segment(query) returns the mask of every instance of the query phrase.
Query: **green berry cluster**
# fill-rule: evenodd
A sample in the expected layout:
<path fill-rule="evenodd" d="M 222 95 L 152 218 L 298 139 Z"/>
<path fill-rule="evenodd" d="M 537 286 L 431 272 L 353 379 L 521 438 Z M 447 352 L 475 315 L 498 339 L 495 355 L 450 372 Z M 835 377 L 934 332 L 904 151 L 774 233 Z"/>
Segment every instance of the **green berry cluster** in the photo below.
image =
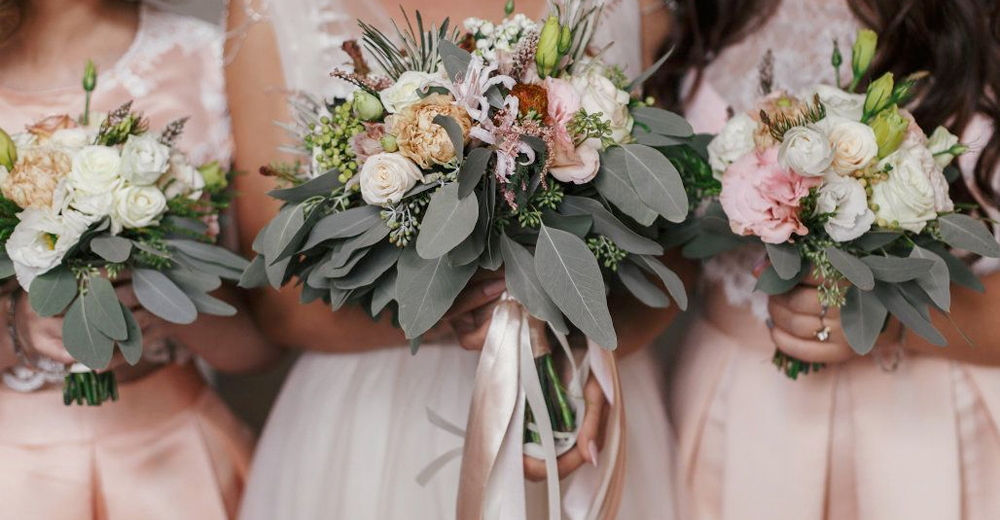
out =
<path fill-rule="evenodd" d="M 588 248 L 592 251 L 597 259 L 604 267 L 616 272 L 618 268 L 619 263 L 627 257 L 628 253 L 617 245 L 615 242 L 603 235 L 599 235 L 595 237 L 588 238 L 587 243 Z"/>
<path fill-rule="evenodd" d="M 380 215 L 390 229 L 389 242 L 401 248 L 406 247 L 417 235 L 420 225 L 419 219 L 429 202 L 429 197 L 417 196 L 408 201 L 404 201 L 393 207 L 383 209 Z"/>
<path fill-rule="evenodd" d="M 602 142 L 602 147 L 606 148 L 615 144 L 612 138 L 611 122 L 603 120 L 603 114 L 599 112 L 591 115 L 581 108 L 567 126 L 570 135 L 575 136 L 578 144 L 587 139 L 594 138 L 598 139 Z"/>
<path fill-rule="evenodd" d="M 353 101 L 348 101 L 331 108 L 331 116 L 322 116 L 318 123 L 310 124 L 309 131 L 304 137 L 306 147 L 313 152 L 320 170 L 324 172 L 335 169 L 341 173 L 339 180 L 344 184 L 358 172 L 358 164 L 354 150 L 350 147 L 350 139 L 365 131 L 361 120 L 353 112 Z"/>

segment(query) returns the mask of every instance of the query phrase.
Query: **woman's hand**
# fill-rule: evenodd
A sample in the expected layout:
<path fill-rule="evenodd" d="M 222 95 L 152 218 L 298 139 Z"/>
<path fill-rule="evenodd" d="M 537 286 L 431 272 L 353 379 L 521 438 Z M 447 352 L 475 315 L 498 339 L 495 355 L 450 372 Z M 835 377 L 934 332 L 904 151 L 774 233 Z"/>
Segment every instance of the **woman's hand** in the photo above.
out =
<path fill-rule="evenodd" d="M 558 458 L 558 468 L 559 478 L 563 479 L 575 471 L 585 463 L 597 466 L 599 452 L 603 446 L 607 420 L 608 408 L 604 393 L 595 377 L 591 375 L 584 389 L 584 399 L 586 403 L 585 414 L 578 435 L 576 445 L 568 452 Z M 533 481 L 541 481 L 545 479 L 547 474 L 544 461 L 524 455 L 524 468 L 526 479 Z"/>
<path fill-rule="evenodd" d="M 443 319 L 453 330 L 462 348 L 473 351 L 480 351 L 483 347 L 491 320 L 493 307 L 500 297 L 506 290 L 504 271 L 500 270 L 496 272 L 481 271 L 474 276 L 472 281 L 467 288 L 462 291 L 449 311 Z"/>

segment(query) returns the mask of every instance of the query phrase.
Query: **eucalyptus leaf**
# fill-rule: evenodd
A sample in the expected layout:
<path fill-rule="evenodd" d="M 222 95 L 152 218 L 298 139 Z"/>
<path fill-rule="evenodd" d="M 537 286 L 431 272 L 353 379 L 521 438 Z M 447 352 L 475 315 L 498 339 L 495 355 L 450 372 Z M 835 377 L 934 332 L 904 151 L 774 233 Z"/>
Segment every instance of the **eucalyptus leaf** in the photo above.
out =
<path fill-rule="evenodd" d="M 127 338 L 117 342 L 118 347 L 127 363 L 132 366 L 136 365 L 142 358 L 143 344 L 143 336 L 141 328 L 138 324 L 130 310 L 122 303 L 119 302 L 120 306 L 127 328 Z"/>
<path fill-rule="evenodd" d="M 416 250 L 424 259 L 434 259 L 444 256 L 472 234 L 479 216 L 479 203 L 474 194 L 461 200 L 458 195 L 459 185 L 454 182 L 443 187 L 433 196 L 422 221 L 416 243 Z"/>
<path fill-rule="evenodd" d="M 392 268 L 383 278 L 378 281 L 372 294 L 371 311 L 371 316 L 378 316 L 386 307 L 390 303 L 396 299 L 396 289 L 397 271 Z"/>
<path fill-rule="evenodd" d="M 238 283 L 239 288 L 250 289 L 260 287 L 266 285 L 268 281 L 264 258 L 265 257 L 257 255 L 253 260 L 242 275 Z"/>
<path fill-rule="evenodd" d="M 605 208 L 599 201 L 589 198 L 573 196 L 565 196 L 560 208 L 561 213 L 573 215 L 590 215 L 593 219 L 593 232 L 609 237 L 617 245 L 630 253 L 644 255 L 660 255 L 664 252 L 662 247 L 655 242 L 636 233 Z"/>
<path fill-rule="evenodd" d="M 106 336 L 119 341 L 127 339 L 127 326 L 121 310 L 121 304 L 113 286 L 107 278 L 98 276 L 90 278 L 86 292 L 83 296 L 86 312 L 85 316 L 88 322 Z"/>
<path fill-rule="evenodd" d="M 114 353 L 114 341 L 103 334 L 95 327 L 89 321 L 86 317 L 87 312 L 85 298 L 77 298 L 69 308 L 64 318 L 62 331 L 63 337 L 63 344 L 70 355 L 79 362 L 94 370 L 99 370 L 108 366 Z"/>
<path fill-rule="evenodd" d="M 174 268 L 165 273 L 170 279 L 183 289 L 188 289 L 197 290 L 203 292 L 211 292 L 221 287 L 222 281 L 219 276 L 207 273 L 180 268 Z"/>
<path fill-rule="evenodd" d="M 985 287 L 976 275 L 965 262 L 958 258 L 944 247 L 937 243 L 930 243 L 923 246 L 944 260 L 947 265 L 952 283 L 968 288 L 981 293 L 985 293 Z"/>
<path fill-rule="evenodd" d="M 689 200 L 680 176 L 675 166 L 657 150 L 643 145 L 632 144 L 621 146 L 624 152 L 627 173 L 641 201 L 671 222 L 681 223 L 687 218 L 689 209 Z"/>
<path fill-rule="evenodd" d="M 875 288 L 875 293 L 883 305 L 908 328 L 918 334 L 931 343 L 940 346 L 945 346 L 948 342 L 927 318 L 903 296 L 899 289 L 890 284 L 878 283 Z"/>
<path fill-rule="evenodd" d="M 524 306 L 530 314 L 548 323 L 557 331 L 563 334 L 568 334 L 569 330 L 558 307 L 549 297 L 536 274 L 534 258 L 526 248 L 505 235 L 501 235 L 500 241 L 502 254 L 504 259 L 506 283 L 510 295 Z"/>
<path fill-rule="evenodd" d="M 686 258 L 698 260 L 703 260 L 711 258 L 723 253 L 745 245 L 746 241 L 742 238 L 731 233 L 727 234 L 702 233 L 691 240 L 682 249 L 682 255 Z"/>
<path fill-rule="evenodd" d="M 668 136 L 687 137 L 694 135 L 693 129 L 689 122 L 679 115 L 656 107 L 638 107 L 631 110 L 636 123 L 648 128 L 650 132 Z"/>
<path fill-rule="evenodd" d="M 592 230 L 594 223 L 594 219 L 591 215 L 585 214 L 563 214 L 547 209 L 542 212 L 542 221 L 550 227 L 571 233 L 581 238 L 585 238 Z"/>
<path fill-rule="evenodd" d="M 887 246 L 902 236 L 902 233 L 894 231 L 872 231 L 863 235 L 855 241 L 856 245 L 863 250 L 869 252 L 877 250 Z"/>
<path fill-rule="evenodd" d="M 0 280 L 4 280 L 11 277 L 15 275 L 14 264 L 5 251 L 0 248 Z"/>
<path fill-rule="evenodd" d="M 288 268 L 291 262 L 292 258 L 287 258 L 277 263 L 264 266 L 266 276 L 269 284 L 275 289 L 279 289 L 285 282 L 288 277 Z"/>
<path fill-rule="evenodd" d="M 800 252 L 794 245 L 786 243 L 780 244 L 766 244 L 766 248 L 769 260 L 777 273 L 782 279 L 790 279 L 796 276 L 800 272 L 802 264 L 802 258 Z"/>
<path fill-rule="evenodd" d="M 345 263 L 340 263 L 344 255 L 338 254 L 334 255 L 317 268 L 314 272 L 318 273 L 325 278 L 340 278 L 351 273 L 354 268 L 364 259 L 371 250 L 371 248 L 364 248 L 351 252 Z"/>
<path fill-rule="evenodd" d="M 474 190 L 486 172 L 488 164 L 493 154 L 490 149 L 483 147 L 477 147 L 470 151 L 468 156 L 462 164 L 458 176 L 459 189 L 458 194 L 459 198 L 463 199 L 472 194 Z"/>
<path fill-rule="evenodd" d="M 681 144 L 684 142 L 676 138 L 650 132 L 641 127 L 637 126 L 633 129 L 632 136 L 635 143 L 641 144 L 652 147 L 657 148 L 672 146 Z"/>
<path fill-rule="evenodd" d="M 627 92 L 631 92 L 641 87 L 648 80 L 663 66 L 673 53 L 672 48 L 671 51 L 666 53 L 662 56 L 652 65 L 643 71 L 628 84 L 624 90 Z"/>
<path fill-rule="evenodd" d="M 377 280 L 396 263 L 403 250 L 391 243 L 385 242 L 373 248 L 370 254 L 366 256 L 365 262 L 361 264 L 348 275 L 333 281 L 334 285 L 341 289 L 355 289 L 368 286 Z"/>
<path fill-rule="evenodd" d="M 301 288 L 300 299 L 300 303 L 305 305 L 321 299 L 327 295 L 328 291 L 327 289 L 319 289 L 306 285 Z"/>
<path fill-rule="evenodd" d="M 597 260 L 582 239 L 570 233 L 550 228 L 543 223 L 540 228 L 535 254 L 535 271 L 545 291 L 566 317 L 589 338 L 605 348 L 613 349 L 617 348 L 617 338 L 608 308 L 604 282 Z"/>
<path fill-rule="evenodd" d="M 653 283 L 648 280 L 640 269 L 631 263 L 624 262 L 619 264 L 616 274 L 619 279 L 632 295 L 646 305 L 653 308 L 667 308 L 670 304 L 670 299 Z"/>
<path fill-rule="evenodd" d="M 865 291 L 871 291 L 875 286 L 875 278 L 871 268 L 865 263 L 856 257 L 834 246 L 828 246 L 825 251 L 830 264 L 835 268 L 849 281 L 856 286 Z"/>
<path fill-rule="evenodd" d="M 128 260 L 130 256 L 132 248 L 132 242 L 125 238 L 114 236 L 98 236 L 91 240 L 90 244 L 91 250 L 106 261 L 114 263 L 122 263 Z"/>
<path fill-rule="evenodd" d="M 659 277 L 670 295 L 681 310 L 687 310 L 689 303 L 686 289 L 683 282 L 678 275 L 664 265 L 660 260 L 655 257 L 646 255 L 636 257 L 640 260 L 639 265 L 643 265 Z"/>
<path fill-rule="evenodd" d="M 465 135 L 462 127 L 452 116 L 438 115 L 434 117 L 433 122 L 445 129 L 454 148 L 456 158 L 461 163 L 464 159 Z"/>
<path fill-rule="evenodd" d="M 228 303 L 224 301 L 211 296 L 203 292 L 185 292 L 194 304 L 198 312 L 208 315 L 229 317 L 237 315 L 237 309 Z"/>
<path fill-rule="evenodd" d="M 438 44 L 440 57 L 450 80 L 457 81 L 467 73 L 468 66 L 471 61 L 471 54 L 463 49 L 459 47 L 447 38 L 441 38 Z"/>
<path fill-rule="evenodd" d="M 657 213 L 644 203 L 633 186 L 628 174 L 624 150 L 620 147 L 614 146 L 601 153 L 599 171 L 593 182 L 594 186 L 600 194 L 613 204 L 623 213 L 627 215 L 641 225 L 646 226 L 652 225 L 657 217 Z"/>
<path fill-rule="evenodd" d="M 491 271 L 495 271 L 501 267 L 503 263 L 500 241 L 500 234 L 495 232 L 491 232 L 486 243 L 486 246 L 480 259 L 479 267 Z"/>
<path fill-rule="evenodd" d="M 306 251 L 313 248 L 321 243 L 329 240 L 354 237 L 363 233 L 381 221 L 379 206 L 365 205 L 332 214 L 321 218 L 313 227 L 305 244 L 300 250 Z"/>
<path fill-rule="evenodd" d="M 360 235 L 351 238 L 344 241 L 334 255 L 334 260 L 340 262 L 338 265 L 344 265 L 348 260 L 356 251 L 370 247 L 383 241 L 390 234 L 390 230 L 384 222 L 380 221 Z"/>
<path fill-rule="evenodd" d="M 172 259 L 177 263 L 189 269 L 201 271 L 219 276 L 224 279 L 233 281 L 237 281 L 241 279 L 244 271 L 244 269 L 233 267 L 229 267 L 216 263 L 208 262 L 189 256 L 178 250 L 175 250 Z"/>
<path fill-rule="evenodd" d="M 273 264 L 278 259 L 278 255 L 285 249 L 305 223 L 304 204 L 288 205 L 279 212 L 267 227 L 267 231 L 263 241 L 263 253 L 268 263 Z"/>
<path fill-rule="evenodd" d="M 133 288 L 136 296 L 141 305 L 154 314 L 169 322 L 179 324 L 191 324 L 197 319 L 197 309 L 189 297 L 174 283 L 161 272 L 148 269 L 134 269 L 133 274 Z"/>
<path fill-rule="evenodd" d="M 845 335 L 852 349 L 859 355 L 866 355 L 873 349 L 877 339 L 884 327 L 888 312 L 876 294 L 870 291 L 863 291 L 853 285 L 847 291 L 845 304 L 841 310 L 841 321 Z"/>
<path fill-rule="evenodd" d="M 341 185 L 338 178 L 340 174 L 336 171 L 331 171 L 292 188 L 274 190 L 268 193 L 273 198 L 294 204 L 299 204 L 313 197 L 330 195 L 335 189 Z"/>
<path fill-rule="evenodd" d="M 773 265 L 768 265 L 764 270 L 758 279 L 754 290 L 770 295 L 778 295 L 787 293 L 797 286 L 805 277 L 808 272 L 808 265 L 804 264 L 798 273 L 793 277 L 789 279 L 782 279 L 778 274 Z"/>
<path fill-rule="evenodd" d="M 211 263 L 231 269 L 242 271 L 248 267 L 249 263 L 245 258 L 221 246 L 190 240 L 168 240 L 167 244 L 188 256 L 204 262 Z"/>
<path fill-rule="evenodd" d="M 350 299 L 354 291 L 341 289 L 331 286 L 329 289 L 330 301 L 330 305 L 333 312 L 340 310 Z"/>
<path fill-rule="evenodd" d="M 407 337 L 411 339 L 422 335 L 439 322 L 477 269 L 475 263 L 464 266 L 451 266 L 446 256 L 429 260 L 421 257 L 416 251 L 416 247 L 407 247 L 401 255 L 397 267 L 398 272 L 396 284 L 397 300 L 399 304 L 399 322 Z"/>
<path fill-rule="evenodd" d="M 78 291 L 78 285 L 75 277 L 68 267 L 61 265 L 52 270 L 36 277 L 30 285 L 29 302 L 36 313 L 42 317 L 51 317 L 62 313 L 71 302 L 76 298 Z"/>
<path fill-rule="evenodd" d="M 981 256 L 992 258 L 1000 257 L 1000 245 L 990 232 L 986 224 L 967 215 L 955 213 L 939 217 L 938 222 L 942 238 L 951 247 L 972 252 Z"/>
<path fill-rule="evenodd" d="M 931 259 L 911 256 L 907 258 L 870 255 L 861 259 L 871 270 L 877 280 L 892 283 L 899 283 L 914 280 L 929 273 L 935 263 Z"/>
<path fill-rule="evenodd" d="M 911 253 L 911 258 L 919 258 L 932 260 L 934 264 L 928 272 L 915 280 L 924 290 L 937 307 L 946 312 L 950 312 L 951 298 L 950 276 L 948 266 L 944 259 L 931 251 L 915 245 Z"/>
<path fill-rule="evenodd" d="M 206 234 L 208 230 L 208 226 L 204 221 L 195 218 L 174 216 L 169 216 L 162 221 L 165 225 L 170 226 L 198 235 L 202 235 Z M 177 235 L 185 236 L 185 233 L 174 233 Z"/>

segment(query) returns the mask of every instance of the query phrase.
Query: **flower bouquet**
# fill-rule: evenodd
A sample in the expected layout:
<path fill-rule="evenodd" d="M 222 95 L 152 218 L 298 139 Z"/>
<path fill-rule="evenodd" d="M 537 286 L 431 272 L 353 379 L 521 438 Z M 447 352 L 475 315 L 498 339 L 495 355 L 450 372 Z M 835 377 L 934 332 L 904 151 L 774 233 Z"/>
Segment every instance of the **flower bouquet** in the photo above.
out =
<path fill-rule="evenodd" d="M 395 34 L 400 43 L 362 21 L 363 40 L 344 44 L 354 59 L 353 71 L 336 70 L 333 75 L 358 87 L 350 99 L 297 98 L 294 131 L 301 163 L 262 168 L 291 186 L 271 193 L 285 203 L 281 211 L 257 237 L 253 248 L 258 254 L 244 276 L 244 286 L 280 285 L 297 278 L 305 302 L 322 299 L 336 309 L 348 304 L 360 305 L 374 316 L 391 312 L 416 352 L 421 336 L 438 323 L 476 271 L 505 269 L 508 296 L 496 310 L 482 359 L 501 359 L 493 367 L 480 366 L 472 416 L 498 414 L 506 419 L 487 424 L 515 434 L 518 451 L 522 437 L 551 463 L 549 474 L 556 489 L 555 452 L 571 449 L 582 403 L 580 388 L 583 365 L 565 385 L 559 378 L 546 337 L 545 323 L 563 347 L 571 325 L 597 344 L 611 350 L 618 344 L 606 297 L 609 287 L 622 288 L 653 307 L 687 302 L 682 282 L 658 259 L 664 248 L 657 243 L 658 221 L 680 222 L 688 217 L 689 202 L 682 174 L 669 158 L 677 155 L 681 170 L 708 165 L 687 147 L 693 130 L 680 116 L 649 106 L 631 95 L 652 70 L 629 82 L 619 68 L 602 64 L 599 52 L 590 55 L 590 41 L 602 10 L 599 1 L 552 2 L 552 14 L 541 24 L 517 14 L 497 24 L 475 19 L 464 22 L 468 32 L 449 30 L 449 23 L 426 31 L 419 13 Z M 465 461 L 475 460 L 476 437 L 498 435 L 471 420 L 467 436 Z M 515 378 L 499 381 L 504 395 L 489 394 L 493 408 L 481 409 L 489 385 L 504 370 Z M 462 486 L 483 484 L 497 453 L 482 454 L 490 463 Z M 362 47 L 379 65 L 375 74 L 361 56 Z M 519 380 L 525 385 L 528 403 L 518 398 Z"/>
<path fill-rule="evenodd" d="M 773 90 L 749 113 L 735 115 L 709 145 L 710 161 L 722 181 L 719 201 L 733 233 L 757 238 L 766 245 L 770 265 L 760 278 L 757 289 L 773 295 L 789 291 L 810 273 L 820 281 L 819 296 L 823 307 L 841 307 L 842 324 L 851 347 L 862 356 L 872 350 L 890 315 L 935 345 L 946 341 L 930 322 L 930 308 L 947 314 L 950 304 L 950 285 L 956 283 L 982 290 L 982 284 L 948 248 L 993 257 L 1000 255 L 1000 248 L 985 224 L 962 212 L 949 195 L 949 183 L 960 177 L 951 161 L 967 149 L 942 126 L 928 137 L 904 108 L 922 74 L 914 74 L 897 83 L 889 73 L 868 84 L 865 94 L 854 94 L 866 76 L 877 45 L 876 33 L 860 31 L 852 55 L 853 82 L 846 88 L 818 85 L 803 97 Z M 822 368 L 790 357 L 778 351 L 773 362 L 791 378 Z M 709 245 L 713 239 L 702 237 L 688 245 L 693 251 Z M 832 62 L 838 73 L 842 58 L 835 46 Z M 830 333 L 825 328 L 815 333 L 822 342 Z"/>
<path fill-rule="evenodd" d="M 199 313 L 233 315 L 235 308 L 207 294 L 220 286 L 222 278 L 238 281 L 247 261 L 213 243 L 218 232 L 217 215 L 226 205 L 226 176 L 215 162 L 196 169 L 173 145 L 183 130 L 184 120 L 175 121 L 159 134 L 149 133 L 146 121 L 126 104 L 102 118 L 93 117 L 89 109 L 90 95 L 96 85 L 96 69 L 89 63 L 83 83 L 87 98 L 86 108 L 79 120 L 63 115 L 51 116 L 13 136 L 0 132 L 0 278 L 15 276 L 22 290 L 28 291 L 30 305 L 41 317 L 63 315 L 63 342 L 67 350 L 78 362 L 65 377 L 64 403 L 96 405 L 118 396 L 113 372 L 95 373 L 109 364 L 117 346 L 127 363 L 136 364 L 142 356 L 142 333 L 128 308 L 120 302 L 111 282 L 128 274 L 139 303 L 152 313 L 172 323 L 191 324 Z"/>

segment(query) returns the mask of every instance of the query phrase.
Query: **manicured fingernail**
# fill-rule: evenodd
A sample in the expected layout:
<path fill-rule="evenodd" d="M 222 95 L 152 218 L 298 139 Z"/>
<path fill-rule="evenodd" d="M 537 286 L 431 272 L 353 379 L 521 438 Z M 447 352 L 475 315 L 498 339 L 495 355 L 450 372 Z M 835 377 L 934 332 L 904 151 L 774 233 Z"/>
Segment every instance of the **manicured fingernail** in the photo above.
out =
<path fill-rule="evenodd" d="M 588 445 L 588 449 L 591 461 L 591 463 L 595 468 L 598 467 L 598 451 L 596 443 L 592 439 Z"/>
<path fill-rule="evenodd" d="M 752 273 L 756 277 L 760 277 L 763 273 L 766 268 L 767 268 L 769 261 L 767 257 L 763 257 L 754 265 Z"/>
<path fill-rule="evenodd" d="M 482 289 L 484 294 L 490 297 L 497 296 L 501 295 L 506 289 L 506 285 L 505 280 L 495 280 L 484 285 Z"/>

